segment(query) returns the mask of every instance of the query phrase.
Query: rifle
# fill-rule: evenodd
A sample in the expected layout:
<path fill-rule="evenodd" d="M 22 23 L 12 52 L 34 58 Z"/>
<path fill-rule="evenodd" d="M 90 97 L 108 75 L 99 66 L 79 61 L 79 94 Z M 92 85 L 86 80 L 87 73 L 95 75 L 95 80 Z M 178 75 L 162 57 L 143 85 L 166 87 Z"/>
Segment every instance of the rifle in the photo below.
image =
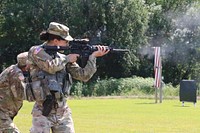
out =
<path fill-rule="evenodd" d="M 69 50 L 70 52 L 70 53 L 74 54 L 78 54 L 80 55 L 78 63 L 83 69 L 87 63 L 87 61 L 89 57 L 93 52 L 98 50 L 99 49 L 95 46 L 91 44 L 90 43 L 88 40 L 82 39 L 74 39 L 74 40 L 69 42 L 69 46 L 68 47 L 58 46 L 46 46 L 44 45 L 43 47 L 46 52 L 51 53 L 61 51 Z M 129 52 L 129 50 L 127 49 L 117 49 L 107 46 L 106 50 L 110 50 L 109 53 L 122 53 Z"/>
<path fill-rule="evenodd" d="M 23 72 L 24 78 L 25 76 L 24 83 L 27 84 L 23 87 L 25 87 L 24 94 L 25 100 L 29 100 L 27 101 L 31 102 L 36 100 L 36 98 L 31 84 L 32 82 L 31 78 L 30 73 L 29 71 L 25 71 Z"/>

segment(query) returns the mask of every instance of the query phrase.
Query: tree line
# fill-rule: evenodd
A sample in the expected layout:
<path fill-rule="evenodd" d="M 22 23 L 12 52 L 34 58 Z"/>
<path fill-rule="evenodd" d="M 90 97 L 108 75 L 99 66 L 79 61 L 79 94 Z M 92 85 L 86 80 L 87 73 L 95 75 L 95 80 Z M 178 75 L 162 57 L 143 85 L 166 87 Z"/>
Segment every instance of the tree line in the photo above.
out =
<path fill-rule="evenodd" d="M 192 79 L 199 80 L 200 62 L 199 64 L 200 40 L 200 18 L 199 14 L 200 8 L 200 3 L 196 0 L 100 0 L 39 0 L 35 1 L 19 0 L 5 0 L 0 2 L 0 71 L 12 64 L 16 63 L 16 55 L 21 52 L 29 50 L 30 47 L 42 43 L 39 39 L 39 33 L 47 28 L 49 23 L 53 21 L 67 25 L 70 29 L 70 34 L 75 38 L 89 38 L 92 44 L 101 44 L 108 45 L 115 48 L 125 48 L 130 50 L 130 53 L 124 54 L 109 54 L 102 58 L 98 58 L 97 62 L 98 70 L 92 80 L 103 79 L 112 77 L 115 78 L 130 77 L 133 75 L 144 77 L 154 77 L 153 66 L 153 58 L 154 52 L 152 47 L 159 46 L 161 47 L 163 76 L 164 76 L 164 82 L 176 85 L 183 79 Z"/>

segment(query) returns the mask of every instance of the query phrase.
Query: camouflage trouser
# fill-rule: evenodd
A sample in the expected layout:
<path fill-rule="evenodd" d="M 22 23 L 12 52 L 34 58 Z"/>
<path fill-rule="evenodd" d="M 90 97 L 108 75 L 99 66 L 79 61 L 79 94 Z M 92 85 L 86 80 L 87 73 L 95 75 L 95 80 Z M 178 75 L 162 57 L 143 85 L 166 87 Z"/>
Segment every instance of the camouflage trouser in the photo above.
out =
<path fill-rule="evenodd" d="M 33 116 L 32 123 L 32 128 L 30 129 L 30 133 L 50 133 L 50 129 L 52 132 L 53 133 L 75 133 L 74 128 L 74 124 L 73 122 L 70 108 L 66 105 L 63 107 L 58 108 L 55 110 L 51 111 L 51 112 L 48 117 L 43 116 L 42 113 L 41 109 L 35 104 L 33 109 L 32 112 L 32 118 Z"/>
<path fill-rule="evenodd" d="M 19 129 L 17 128 L 13 122 L 13 121 L 8 114 L 4 113 L 0 111 L 0 133 L 20 133 Z"/>

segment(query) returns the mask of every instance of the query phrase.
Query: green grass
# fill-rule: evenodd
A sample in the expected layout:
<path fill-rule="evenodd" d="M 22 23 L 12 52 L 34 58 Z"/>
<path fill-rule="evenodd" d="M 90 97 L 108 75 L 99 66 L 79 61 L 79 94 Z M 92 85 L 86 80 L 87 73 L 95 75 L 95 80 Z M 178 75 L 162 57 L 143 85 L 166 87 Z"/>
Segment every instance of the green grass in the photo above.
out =
<path fill-rule="evenodd" d="M 194 107 L 193 103 L 186 102 L 184 107 L 181 106 L 181 102 L 177 99 L 178 100 L 163 100 L 163 103 L 154 104 L 154 99 L 88 99 L 74 100 L 68 100 L 69 105 L 72 110 L 73 119 L 74 119 L 76 133 L 200 133 L 200 108 L 198 104 Z M 15 119 L 15 123 L 21 131 L 23 133 L 28 133 L 29 129 L 31 125 L 31 117 L 30 113 L 33 104 L 31 103 L 25 102 L 23 107 L 20 111 L 18 115 Z"/>

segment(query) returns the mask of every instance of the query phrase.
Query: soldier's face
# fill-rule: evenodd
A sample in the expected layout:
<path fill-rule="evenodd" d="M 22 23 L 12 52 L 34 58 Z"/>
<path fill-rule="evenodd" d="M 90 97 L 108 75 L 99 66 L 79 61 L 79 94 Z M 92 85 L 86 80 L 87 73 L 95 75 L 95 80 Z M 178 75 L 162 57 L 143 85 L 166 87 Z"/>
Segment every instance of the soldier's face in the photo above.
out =
<path fill-rule="evenodd" d="M 58 45 L 61 46 L 69 46 L 69 42 L 65 40 L 59 40 Z"/>

